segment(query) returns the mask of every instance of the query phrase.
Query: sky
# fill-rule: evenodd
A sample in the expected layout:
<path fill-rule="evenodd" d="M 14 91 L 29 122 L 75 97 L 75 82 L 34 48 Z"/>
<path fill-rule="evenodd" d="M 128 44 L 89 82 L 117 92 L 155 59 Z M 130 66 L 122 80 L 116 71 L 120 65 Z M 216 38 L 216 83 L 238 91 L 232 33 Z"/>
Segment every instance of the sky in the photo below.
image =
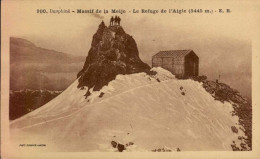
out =
<path fill-rule="evenodd" d="M 162 50 L 192 49 L 200 58 L 199 71 L 199 75 L 207 75 L 209 79 L 215 80 L 220 74 L 220 81 L 224 82 L 239 90 L 245 95 L 251 97 L 251 80 L 252 48 L 251 44 L 253 33 L 250 29 L 254 23 L 254 18 L 249 18 L 254 12 L 254 8 L 250 3 L 244 2 L 239 4 L 235 3 L 205 3 L 201 1 L 194 3 L 191 1 L 180 2 L 172 1 L 166 1 L 158 3 L 146 3 L 149 1 L 129 1 L 123 4 L 116 1 L 101 1 L 99 3 L 92 1 L 82 2 L 84 1 L 66 1 L 66 3 L 59 1 L 53 1 L 50 3 L 33 3 L 21 2 L 23 7 L 18 3 L 10 3 L 10 11 L 6 14 L 10 15 L 8 20 L 10 25 L 9 30 L 10 36 L 25 38 L 40 47 L 51 49 L 79 56 L 87 56 L 89 50 L 91 45 L 92 37 L 102 20 L 108 25 L 110 17 L 117 14 L 100 14 L 99 16 L 92 14 L 36 14 L 37 8 L 56 9 L 84 9 L 97 8 L 101 9 L 105 8 L 109 10 L 113 8 L 128 10 L 126 14 L 118 14 L 122 19 L 121 23 L 126 33 L 132 35 L 136 42 L 139 50 L 140 58 L 146 63 L 151 64 L 151 56 Z M 232 13 L 226 14 L 156 14 L 147 13 L 139 14 L 132 13 L 132 9 L 144 9 L 187 9 L 191 8 L 214 9 L 230 9 Z"/>

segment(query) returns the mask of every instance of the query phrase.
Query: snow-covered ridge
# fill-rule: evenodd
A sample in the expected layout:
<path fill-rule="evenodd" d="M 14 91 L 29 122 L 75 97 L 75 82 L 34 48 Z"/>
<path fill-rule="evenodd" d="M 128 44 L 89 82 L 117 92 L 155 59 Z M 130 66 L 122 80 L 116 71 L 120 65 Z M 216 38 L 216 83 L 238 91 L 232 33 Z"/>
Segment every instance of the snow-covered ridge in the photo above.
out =
<path fill-rule="evenodd" d="M 120 95 L 121 93 L 125 93 L 130 92 L 136 89 L 141 89 L 139 88 L 145 87 L 151 84 L 158 84 L 158 80 L 163 81 L 175 78 L 175 76 L 168 71 L 162 68 L 158 67 L 150 70 L 158 73 L 156 75 L 150 76 L 145 73 L 140 73 L 128 75 L 117 75 L 114 81 L 110 82 L 108 86 L 104 86 L 100 91 L 93 91 L 93 89 L 90 89 L 91 94 L 86 100 L 85 94 L 88 87 L 84 87 L 84 89 L 77 89 L 78 80 L 76 80 L 63 92 L 56 98 L 40 108 L 27 115 L 21 118 L 34 118 L 33 116 L 37 115 L 38 118 L 42 114 L 44 114 L 44 117 L 57 116 L 66 112 L 80 108 L 80 106 L 74 107 L 75 102 L 80 103 L 85 106 L 86 105 L 94 104 L 97 101 L 101 102 L 108 99 L 103 97 L 101 101 L 98 97 L 100 96 L 101 92 L 105 93 L 107 97 L 111 97 Z M 114 85 L 119 88 L 116 90 L 114 89 Z M 144 77 L 147 81 L 142 81 Z M 108 96 L 112 93 L 113 91 L 113 96 Z M 11 124 L 16 123 L 14 120 Z M 121 81 L 125 81 L 121 85 Z M 66 97 L 66 100 L 62 98 Z M 56 113 L 58 109 L 58 114 Z M 18 121 L 20 120 L 22 119 L 18 119 Z M 64 105 L 62 104 L 67 103 Z"/>
<path fill-rule="evenodd" d="M 86 90 L 77 89 L 78 81 L 76 81 L 56 98 L 40 108 L 11 123 L 12 134 L 14 138 L 28 133 L 36 135 L 36 139 L 44 138 L 47 143 L 50 139 L 52 146 L 57 145 L 57 149 L 61 150 L 80 151 L 113 151 L 110 142 L 114 140 L 123 144 L 130 142 L 134 142 L 133 151 L 149 151 L 160 148 L 188 150 L 232 150 L 230 146 L 234 140 L 239 145 L 238 136 L 245 136 L 239 128 L 237 133 L 232 132 L 231 127 L 238 126 L 238 117 L 230 115 L 233 109 L 229 102 L 221 102 L 217 101 L 202 87 L 202 83 L 196 82 L 192 80 L 178 80 L 169 72 L 161 68 L 153 68 L 152 71 L 158 72 L 153 77 L 145 73 L 141 73 L 126 75 L 117 75 L 115 80 L 111 81 L 108 85 L 103 87 L 100 91 L 91 91 L 91 96 L 85 97 Z M 31 137 L 28 135 L 24 135 L 24 140 Z M 65 145 L 60 148 L 59 145 Z"/>

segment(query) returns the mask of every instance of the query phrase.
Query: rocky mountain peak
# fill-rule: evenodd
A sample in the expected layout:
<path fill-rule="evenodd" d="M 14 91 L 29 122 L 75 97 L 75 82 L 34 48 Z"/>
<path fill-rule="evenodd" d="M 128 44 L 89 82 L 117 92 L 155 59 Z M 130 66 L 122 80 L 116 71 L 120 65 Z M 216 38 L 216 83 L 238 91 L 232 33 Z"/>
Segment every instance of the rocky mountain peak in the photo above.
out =
<path fill-rule="evenodd" d="M 139 52 L 135 41 L 132 36 L 131 36 L 125 32 L 122 26 L 117 25 L 109 26 L 107 27 L 103 21 L 99 25 L 97 32 L 93 36 L 91 47 L 88 53 L 83 69 L 79 72 L 77 76 L 79 80 L 78 89 L 86 86 L 90 89 L 91 87 L 95 91 L 99 90 L 110 81 L 115 79 L 116 75 L 121 74 L 129 74 L 141 72 L 149 72 L 150 66 L 141 61 L 139 57 Z"/>

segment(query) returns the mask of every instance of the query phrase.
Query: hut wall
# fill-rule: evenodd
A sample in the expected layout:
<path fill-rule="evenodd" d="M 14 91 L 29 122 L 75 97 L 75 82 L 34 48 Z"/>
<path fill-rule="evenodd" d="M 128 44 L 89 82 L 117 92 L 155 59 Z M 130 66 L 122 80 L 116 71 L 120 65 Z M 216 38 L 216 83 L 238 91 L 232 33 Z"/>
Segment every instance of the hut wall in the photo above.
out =
<path fill-rule="evenodd" d="M 174 69 L 173 73 L 177 76 L 182 77 L 184 74 L 184 58 L 178 57 L 180 58 L 175 58 L 174 61 Z"/>
<path fill-rule="evenodd" d="M 173 73 L 174 68 L 173 67 L 173 58 L 171 57 L 153 57 L 152 62 L 152 67 L 161 67 Z"/>
<path fill-rule="evenodd" d="M 152 60 L 152 67 L 161 67 L 162 65 L 162 61 L 163 63 L 162 59 L 163 61 L 162 57 L 153 57 Z"/>
<path fill-rule="evenodd" d="M 163 57 L 162 68 L 164 68 L 169 71 L 172 72 L 173 72 L 173 58 L 171 57 Z"/>

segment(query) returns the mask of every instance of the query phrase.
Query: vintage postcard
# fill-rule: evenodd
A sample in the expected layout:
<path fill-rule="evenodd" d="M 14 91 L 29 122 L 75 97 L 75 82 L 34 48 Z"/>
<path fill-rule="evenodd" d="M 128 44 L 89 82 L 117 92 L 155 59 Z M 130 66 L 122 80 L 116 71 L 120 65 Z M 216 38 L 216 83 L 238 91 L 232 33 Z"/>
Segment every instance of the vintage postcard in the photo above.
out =
<path fill-rule="evenodd" d="M 193 1 L 145 1 L 132 0 L 124 1 L 94 1 L 90 0 L 82 1 L 61 0 L 49 1 L 11 1 L 3 0 L 1 4 L 1 144 L 1 158 L 7 158 L 156 158 L 256 158 L 260 156 L 259 118 L 259 73 L 260 5 L 259 1 L 209 1 L 205 0 Z"/>

